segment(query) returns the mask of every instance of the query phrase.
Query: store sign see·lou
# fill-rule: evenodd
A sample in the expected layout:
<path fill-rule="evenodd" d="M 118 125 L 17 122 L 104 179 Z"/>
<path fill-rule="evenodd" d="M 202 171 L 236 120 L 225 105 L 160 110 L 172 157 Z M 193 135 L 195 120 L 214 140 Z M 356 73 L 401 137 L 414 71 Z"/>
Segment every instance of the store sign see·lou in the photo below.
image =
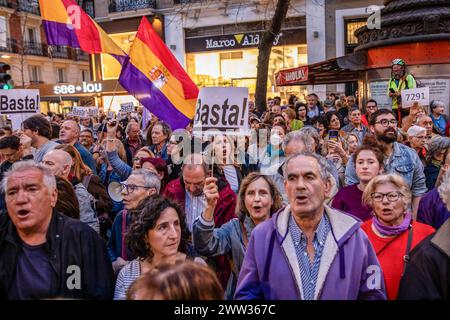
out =
<path fill-rule="evenodd" d="M 54 86 L 53 90 L 54 94 L 69 94 L 88 93 L 97 93 L 102 92 L 103 88 L 101 83 L 90 83 L 84 82 L 80 85 L 60 85 Z"/>

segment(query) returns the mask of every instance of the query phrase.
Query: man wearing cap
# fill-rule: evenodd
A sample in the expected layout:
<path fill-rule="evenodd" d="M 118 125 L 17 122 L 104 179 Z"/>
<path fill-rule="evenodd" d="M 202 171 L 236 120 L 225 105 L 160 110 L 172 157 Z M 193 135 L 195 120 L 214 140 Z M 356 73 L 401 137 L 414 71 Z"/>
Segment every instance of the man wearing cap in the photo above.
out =
<path fill-rule="evenodd" d="M 411 89 L 416 88 L 416 82 L 414 78 L 411 74 L 406 74 L 406 64 L 403 59 L 397 58 L 392 61 L 391 66 L 391 78 L 388 84 L 388 90 L 387 94 L 392 100 L 392 110 L 398 121 L 401 121 L 401 117 L 405 116 L 401 110 L 401 91 L 405 89 Z"/>
<path fill-rule="evenodd" d="M 426 150 L 424 146 L 426 141 L 427 136 L 427 132 L 425 128 L 416 125 L 412 125 L 407 131 L 408 141 L 406 144 L 416 151 L 418 155 L 424 166 L 425 166 L 425 162 Z"/>

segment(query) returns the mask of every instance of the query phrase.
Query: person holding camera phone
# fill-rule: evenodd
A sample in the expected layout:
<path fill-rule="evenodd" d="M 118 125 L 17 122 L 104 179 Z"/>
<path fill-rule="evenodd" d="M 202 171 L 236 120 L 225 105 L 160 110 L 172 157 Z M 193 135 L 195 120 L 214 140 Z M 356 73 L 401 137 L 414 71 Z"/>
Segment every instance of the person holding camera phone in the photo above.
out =
<path fill-rule="evenodd" d="M 348 156 L 343 146 L 344 144 L 342 139 L 344 134 L 341 130 L 342 124 L 342 119 L 339 113 L 334 111 L 332 111 L 325 114 L 325 128 L 326 132 L 321 150 L 321 154 L 333 163 L 337 170 L 339 175 L 339 184 L 343 185 L 345 170 L 345 165 L 348 160 Z"/>

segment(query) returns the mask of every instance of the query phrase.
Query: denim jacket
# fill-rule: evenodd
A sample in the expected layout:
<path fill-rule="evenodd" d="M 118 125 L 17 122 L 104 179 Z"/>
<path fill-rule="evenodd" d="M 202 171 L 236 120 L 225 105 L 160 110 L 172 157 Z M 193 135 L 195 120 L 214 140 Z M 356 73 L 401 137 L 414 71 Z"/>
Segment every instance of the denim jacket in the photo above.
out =
<path fill-rule="evenodd" d="M 397 174 L 403 177 L 410 187 L 413 196 L 421 196 L 427 192 L 427 188 L 425 184 L 425 180 L 424 169 L 421 161 L 418 156 L 416 151 L 400 143 L 394 142 L 393 149 L 393 153 L 390 159 L 384 165 L 384 173 L 390 173 Z M 345 178 L 345 184 L 349 186 L 360 182 L 356 174 L 355 166 L 353 157 L 351 157 L 346 167 Z"/>

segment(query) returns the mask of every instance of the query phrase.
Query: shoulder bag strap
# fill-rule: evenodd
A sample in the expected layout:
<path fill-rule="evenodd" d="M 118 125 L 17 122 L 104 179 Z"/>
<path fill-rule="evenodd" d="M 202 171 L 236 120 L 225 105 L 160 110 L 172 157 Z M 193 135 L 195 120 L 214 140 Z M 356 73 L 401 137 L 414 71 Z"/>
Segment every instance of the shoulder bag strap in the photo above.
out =
<path fill-rule="evenodd" d="M 121 230 L 122 242 L 122 257 L 126 262 L 127 260 L 126 238 L 126 227 L 127 211 L 124 209 L 123 208 L 122 215 L 122 226 Z"/>
<path fill-rule="evenodd" d="M 404 262 L 404 266 L 402 274 L 402 277 L 406 269 L 407 263 L 409 262 L 410 258 L 409 254 L 411 249 L 413 234 L 413 233 L 412 222 L 409 227 L 408 234 L 408 238 L 407 243 L 406 250 L 405 254 L 403 258 Z"/>

